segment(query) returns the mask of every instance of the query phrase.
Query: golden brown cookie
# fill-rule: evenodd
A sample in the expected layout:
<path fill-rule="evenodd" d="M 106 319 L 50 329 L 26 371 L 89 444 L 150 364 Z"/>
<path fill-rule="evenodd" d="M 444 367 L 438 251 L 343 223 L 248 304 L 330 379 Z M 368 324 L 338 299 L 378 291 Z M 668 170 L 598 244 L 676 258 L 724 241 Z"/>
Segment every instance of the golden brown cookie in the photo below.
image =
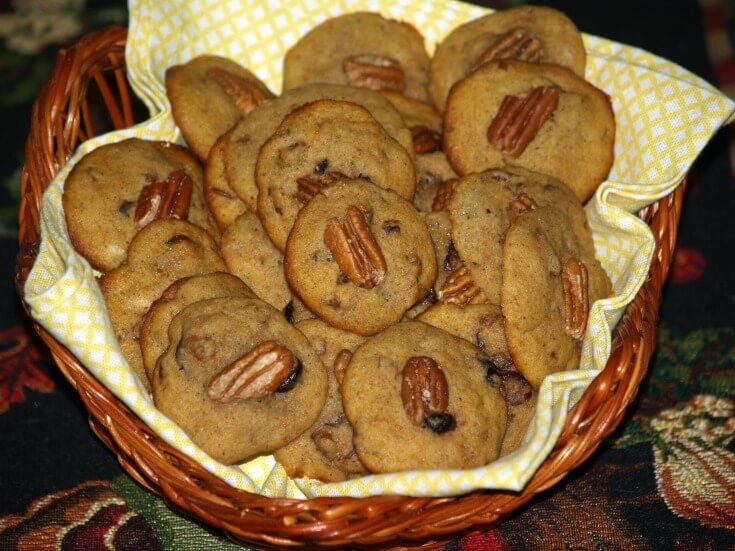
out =
<path fill-rule="evenodd" d="M 228 136 L 222 136 L 212 147 L 206 162 L 204 172 L 204 192 L 206 203 L 221 233 L 242 214 L 248 210 L 247 205 L 234 193 L 227 180 L 224 161 L 224 141 Z"/>
<path fill-rule="evenodd" d="M 444 331 L 420 322 L 402 322 L 369 339 L 355 351 L 343 379 L 342 390 L 344 410 L 354 430 L 354 447 L 361 461 L 370 471 L 383 473 L 417 469 L 473 468 L 487 464 L 498 457 L 506 427 L 506 405 L 500 391 L 501 377 L 479 349 L 467 342 Z"/>
<path fill-rule="evenodd" d="M 580 234 L 568 230 L 570 221 L 562 212 L 551 207 L 543 207 L 528 211 L 518 217 L 507 232 L 503 254 L 503 282 L 501 290 L 501 305 L 505 321 L 505 331 L 509 349 L 515 365 L 528 382 L 537 390 L 547 374 L 578 368 L 590 307 L 595 301 L 610 296 L 611 290 L 610 280 L 596 258 L 591 234 Z"/>
<path fill-rule="evenodd" d="M 574 23 L 563 13 L 553 8 L 541 6 L 521 6 L 514 8 L 495 11 L 456 27 L 438 44 L 431 63 L 429 90 L 435 104 L 440 110 L 444 109 L 447 97 L 453 84 L 462 79 L 483 64 L 493 60 L 514 59 L 540 63 L 551 63 L 567 67 L 584 78 L 586 55 L 581 34 Z"/>
<path fill-rule="evenodd" d="M 196 158 L 186 149 L 175 144 L 131 138 L 115 143 L 101 146 L 84 156 L 73 168 L 65 182 L 62 200 L 69 237 L 74 247 L 95 269 L 106 272 L 115 268 L 125 259 L 127 249 L 134 235 L 146 224 L 156 218 L 172 217 L 187 220 L 205 229 L 215 238 L 219 238 L 219 232 L 209 213 L 204 200 L 201 168 Z"/>
<path fill-rule="evenodd" d="M 219 137 L 235 125 L 241 116 L 249 112 L 256 106 L 266 100 L 273 97 L 273 93 L 255 75 L 238 63 L 228 58 L 214 55 L 200 55 L 183 64 L 170 66 L 166 71 L 165 78 L 166 92 L 171 104 L 172 116 L 189 146 L 201 160 L 206 160 L 212 146 Z"/>
<path fill-rule="evenodd" d="M 231 296 L 241 296 L 247 298 L 257 298 L 250 288 L 239 278 L 226 272 L 213 272 L 207 274 L 185 277 L 176 281 L 166 288 L 159 298 L 152 303 L 142 322 L 139 339 L 144 369 L 149 379 L 152 377 L 157 360 L 169 346 L 168 335 L 168 327 L 174 316 L 186 306 L 199 300 Z"/>
<path fill-rule="evenodd" d="M 363 335 L 373 334 L 398 321 L 413 304 L 427 294 L 436 276 L 436 262 L 429 232 L 423 220 L 412 205 L 393 191 L 381 188 L 364 180 L 341 180 L 314 197 L 300 211 L 287 241 L 285 255 L 285 272 L 288 283 L 305 304 L 330 325 Z"/>
<path fill-rule="evenodd" d="M 179 425 L 195 443 L 216 460 L 227 464 L 238 463 L 260 454 L 272 452 L 296 438 L 315 421 L 326 399 L 327 383 L 325 368 L 304 335 L 288 323 L 279 312 L 260 300 L 235 297 L 226 297 L 197 301 L 184 308 L 172 320 L 168 333 L 170 345 L 159 361 L 152 380 L 154 402 L 158 409 Z"/>
<path fill-rule="evenodd" d="M 561 66 L 508 60 L 489 62 L 451 88 L 444 117 L 443 148 L 448 160 L 458 174 L 465 175 L 491 168 L 500 168 L 511 165 L 551 175 L 569 185 L 581 201 L 586 201 L 606 177 L 612 165 L 615 133 L 615 120 L 609 98 L 606 94 L 571 71 Z"/>
<path fill-rule="evenodd" d="M 151 388 L 143 364 L 139 341 L 139 331 L 144 317 L 153 302 L 158 299 L 168 286 L 183 277 L 225 270 L 225 265 L 220 255 L 217 244 L 206 231 L 186 221 L 174 219 L 153 221 L 135 235 L 130 244 L 126 260 L 117 268 L 103 275 L 98 281 L 107 305 L 107 309 L 113 328 L 120 344 L 123 355 L 146 388 Z"/>
<path fill-rule="evenodd" d="M 386 18 L 377 13 L 358 12 L 329 18 L 303 35 L 285 55 L 283 73 L 283 89 L 287 90 L 313 82 L 321 82 L 356 86 L 381 91 L 394 91 L 422 101 L 429 101 L 427 88 L 428 80 L 429 58 L 421 33 L 410 24 Z"/>
<path fill-rule="evenodd" d="M 273 134 L 261 147 L 255 170 L 255 177 L 258 188 L 258 214 L 270 239 L 279 249 L 283 250 L 297 213 L 320 190 L 342 179 L 363 178 L 382 188 L 390 189 L 409 201 L 413 198 L 416 182 L 414 167 L 411 156 L 398 142 L 391 138 L 366 108 L 350 102 L 327 100 L 318 100 L 297 108 L 287 115 Z"/>
<path fill-rule="evenodd" d="M 368 473 L 358 459 L 352 444 L 353 431 L 343 411 L 340 385 L 353 351 L 365 341 L 365 337 L 333 328 L 317 318 L 300 322 L 296 326 L 308 339 L 327 370 L 329 383 L 326 401 L 317 421 L 298 438 L 284 447 L 274 452 L 274 456 L 292 478 L 308 477 L 326 482 L 337 482 Z"/>

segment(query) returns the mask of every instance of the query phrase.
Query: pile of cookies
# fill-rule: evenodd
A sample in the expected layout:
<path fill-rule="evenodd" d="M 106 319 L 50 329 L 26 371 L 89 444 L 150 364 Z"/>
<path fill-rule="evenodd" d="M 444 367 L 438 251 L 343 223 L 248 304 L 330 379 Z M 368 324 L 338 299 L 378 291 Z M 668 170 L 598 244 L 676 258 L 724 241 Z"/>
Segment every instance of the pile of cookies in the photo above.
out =
<path fill-rule="evenodd" d="M 611 294 L 611 283 L 597 260 L 583 205 L 607 175 L 612 163 L 615 121 L 608 97 L 584 79 L 585 53 L 580 33 L 564 14 L 550 8 L 524 7 L 495 12 L 455 28 L 429 57 L 421 34 L 408 24 L 365 11 L 327 19 L 298 40 L 284 57 L 282 94 L 276 95 L 249 70 L 232 60 L 205 54 L 166 71 L 166 91 L 186 146 L 134 138 L 94 149 L 75 165 L 65 183 L 63 205 L 71 243 L 100 274 L 99 283 L 123 354 L 161 411 L 178 424 L 208 455 L 225 464 L 240 463 L 261 454 L 273 454 L 289 475 L 334 482 L 370 473 L 479 467 L 517 449 L 534 411 L 538 388 L 547 374 L 577 368 L 591 303 Z"/>

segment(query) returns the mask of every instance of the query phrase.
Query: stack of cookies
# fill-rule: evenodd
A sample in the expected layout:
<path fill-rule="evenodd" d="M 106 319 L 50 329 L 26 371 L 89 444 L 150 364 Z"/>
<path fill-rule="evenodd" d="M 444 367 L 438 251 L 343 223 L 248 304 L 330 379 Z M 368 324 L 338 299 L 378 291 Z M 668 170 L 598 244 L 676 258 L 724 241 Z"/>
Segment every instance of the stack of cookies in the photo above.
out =
<path fill-rule="evenodd" d="M 65 183 L 63 203 L 71 243 L 100 274 L 99 282 L 122 352 L 158 407 L 214 459 L 231 465 L 271 453 L 291 476 L 333 482 L 373 473 L 480 467 L 517 449 L 534 411 L 538 388 L 549 373 L 578 368 L 591 303 L 611 295 L 611 283 L 597 260 L 583 205 L 607 175 L 612 163 L 615 121 L 608 97 L 584 79 L 585 53 L 580 32 L 564 14 L 548 8 L 525 7 L 495 12 L 454 29 L 429 56 L 421 34 L 408 24 L 363 11 L 328 19 L 298 40 L 284 58 L 282 94 L 276 95 L 249 70 L 232 60 L 208 54 L 167 70 L 166 87 L 173 116 L 187 145 L 131 139 L 97 148 L 77 162 Z"/>

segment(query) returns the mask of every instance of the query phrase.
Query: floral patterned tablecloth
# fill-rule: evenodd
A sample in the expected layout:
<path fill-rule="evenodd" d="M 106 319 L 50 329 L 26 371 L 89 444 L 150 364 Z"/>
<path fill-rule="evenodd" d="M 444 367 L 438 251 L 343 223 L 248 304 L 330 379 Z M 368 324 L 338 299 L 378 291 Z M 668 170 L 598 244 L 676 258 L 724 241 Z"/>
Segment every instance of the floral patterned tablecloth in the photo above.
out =
<path fill-rule="evenodd" d="M 639 394 L 618 431 L 584 465 L 498 527 L 456 537 L 445 549 L 622 549 L 735 549 L 735 263 L 733 214 L 735 207 L 735 141 L 732 127 L 717 134 L 695 164 L 686 194 L 679 239 L 662 307 L 658 348 Z M 25 318 L 13 287 L 12 272 L 17 246 L 17 216 L 20 170 L 33 97 L 50 72 L 58 46 L 91 29 L 128 20 L 124 1 L 17 0 L 0 3 L 0 111 L 3 123 L 0 127 L 0 270 L 0 433 L 0 550 L 25 549 L 166 549 L 187 550 L 236 548 L 217 534 L 172 512 L 163 501 L 142 489 L 123 472 L 113 455 L 91 433 L 79 398 L 60 374 Z M 729 0 L 618 2 L 576 2 L 568 1 L 542 2 L 566 11 L 583 31 L 643 48 L 682 65 L 735 98 L 735 2 Z M 523 2 L 516 0 L 484 3 L 498 9 Z"/>

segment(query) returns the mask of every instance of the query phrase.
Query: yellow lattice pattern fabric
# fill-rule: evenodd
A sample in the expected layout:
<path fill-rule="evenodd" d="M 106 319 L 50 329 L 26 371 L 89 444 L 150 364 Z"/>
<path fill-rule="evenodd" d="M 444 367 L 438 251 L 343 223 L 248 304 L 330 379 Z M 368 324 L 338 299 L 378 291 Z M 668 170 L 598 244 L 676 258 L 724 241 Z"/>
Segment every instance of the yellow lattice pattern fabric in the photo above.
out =
<path fill-rule="evenodd" d="M 412 472 L 373 476 L 332 484 L 289 479 L 271 457 L 260 458 L 238 467 L 220 465 L 198 449 L 178 427 L 156 410 L 127 365 L 114 336 L 94 274 L 87 263 L 70 246 L 61 206 L 62 185 L 71 167 L 83 155 L 97 146 L 132 136 L 158 140 L 181 141 L 164 90 L 164 69 L 203 53 L 223 54 L 246 65 L 274 90 L 279 92 L 281 63 L 286 50 L 306 31 L 330 16 L 365 9 L 410 22 L 424 33 L 429 51 L 454 26 L 483 14 L 488 10 L 449 0 L 292 0 L 276 3 L 247 0 L 131 0 L 127 60 L 130 83 L 151 112 L 151 119 L 136 127 L 98 137 L 84 143 L 56 178 L 43 198 L 40 253 L 26 284 L 25 295 L 34 317 L 161 437 L 234 486 L 266 495 L 294 497 L 332 495 L 364 496 L 378 494 L 429 496 L 457 494 L 480 488 L 521 489 L 550 452 L 564 424 L 567 412 L 609 358 L 612 328 L 647 276 L 655 243 L 648 227 L 631 213 L 673 191 L 709 139 L 733 114 L 733 103 L 701 79 L 675 65 L 643 51 L 591 36 L 584 36 L 588 55 L 587 78 L 611 96 L 617 124 L 614 169 L 586 207 L 594 234 L 597 255 L 613 281 L 615 297 L 595 303 L 589 321 L 580 370 L 550 375 L 540 388 L 537 412 L 520 450 L 488 466 L 471 470 Z"/>

